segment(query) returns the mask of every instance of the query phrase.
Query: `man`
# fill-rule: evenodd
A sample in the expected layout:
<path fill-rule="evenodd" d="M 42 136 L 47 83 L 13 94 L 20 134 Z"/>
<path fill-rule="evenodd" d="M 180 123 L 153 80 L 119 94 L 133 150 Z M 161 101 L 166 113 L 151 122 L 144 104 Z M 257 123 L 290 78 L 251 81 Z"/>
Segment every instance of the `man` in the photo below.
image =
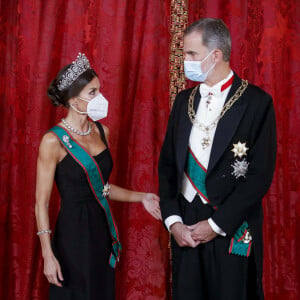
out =
<path fill-rule="evenodd" d="M 184 33 L 185 76 L 191 80 L 202 82 L 200 86 L 182 91 L 176 97 L 169 120 L 167 131 L 161 152 L 159 163 L 160 205 L 165 226 L 172 233 L 172 271 L 173 299 L 237 300 L 252 299 L 263 299 L 262 276 L 262 224 L 263 220 L 262 207 L 262 199 L 271 184 L 274 171 L 276 155 L 276 133 L 274 109 L 271 97 L 261 89 L 239 78 L 231 69 L 229 63 L 231 48 L 230 34 L 226 26 L 220 19 L 204 18 L 190 25 Z"/>

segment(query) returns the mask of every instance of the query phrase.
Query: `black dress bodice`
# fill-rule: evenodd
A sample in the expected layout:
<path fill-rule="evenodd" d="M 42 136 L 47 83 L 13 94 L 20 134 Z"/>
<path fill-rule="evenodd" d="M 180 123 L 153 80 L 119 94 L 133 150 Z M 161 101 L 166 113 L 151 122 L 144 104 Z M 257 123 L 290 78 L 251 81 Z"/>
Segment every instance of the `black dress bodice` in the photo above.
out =
<path fill-rule="evenodd" d="M 75 161 L 69 153 L 63 158 L 63 159 L 57 166 L 55 174 L 55 179 L 59 192 L 62 201 L 61 202 L 62 205 L 67 205 L 71 202 L 82 201 L 92 201 L 94 197 L 90 188 L 88 184 L 87 178 L 85 173 L 81 166 Z M 105 183 L 109 181 L 109 176 L 111 172 L 113 164 L 110 152 L 108 148 L 107 148 L 97 155 L 93 157 L 99 166 Z"/>

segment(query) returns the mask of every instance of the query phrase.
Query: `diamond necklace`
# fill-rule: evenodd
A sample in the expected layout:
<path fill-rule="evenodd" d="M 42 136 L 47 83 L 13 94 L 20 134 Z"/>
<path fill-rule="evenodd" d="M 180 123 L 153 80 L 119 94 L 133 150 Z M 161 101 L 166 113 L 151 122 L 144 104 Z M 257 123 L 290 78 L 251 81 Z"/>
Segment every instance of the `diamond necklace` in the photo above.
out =
<path fill-rule="evenodd" d="M 84 132 L 85 131 L 80 131 L 74 128 L 63 118 L 61 120 L 66 127 L 74 133 L 78 135 L 85 136 L 90 134 L 91 132 L 91 125 L 89 121 L 88 123 L 88 130 Z"/>
<path fill-rule="evenodd" d="M 202 131 L 205 132 L 206 136 L 202 139 L 201 145 L 203 150 L 209 146 L 211 142 L 210 136 L 209 135 L 212 129 L 217 126 L 217 124 L 219 121 L 232 106 L 235 102 L 239 99 L 246 89 L 248 85 L 248 81 L 242 79 L 241 85 L 239 87 L 234 94 L 223 107 L 223 108 L 219 116 L 213 122 L 208 125 L 206 125 L 202 123 L 196 119 L 196 114 L 193 108 L 194 102 L 194 98 L 197 91 L 198 88 L 199 90 L 199 85 L 194 88 L 189 98 L 188 105 L 188 114 L 191 122 Z"/>

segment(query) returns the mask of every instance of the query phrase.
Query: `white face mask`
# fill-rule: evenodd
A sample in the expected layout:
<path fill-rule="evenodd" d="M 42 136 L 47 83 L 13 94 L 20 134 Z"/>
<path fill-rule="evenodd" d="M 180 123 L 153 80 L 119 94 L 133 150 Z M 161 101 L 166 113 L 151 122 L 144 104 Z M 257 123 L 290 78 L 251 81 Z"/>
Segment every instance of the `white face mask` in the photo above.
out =
<path fill-rule="evenodd" d="M 97 121 L 106 117 L 108 112 L 108 102 L 104 96 L 100 93 L 95 97 L 93 99 L 89 100 L 84 99 L 78 96 L 77 98 L 83 101 L 88 102 L 87 108 L 87 112 L 82 112 L 80 111 L 71 104 L 70 105 L 72 109 L 81 114 L 87 114 L 93 121 Z"/>
<path fill-rule="evenodd" d="M 213 50 L 201 61 L 184 61 L 184 68 L 185 76 L 189 79 L 193 81 L 203 82 L 206 80 L 209 73 L 214 67 L 216 63 L 213 64 L 206 73 L 203 73 L 201 66 L 202 63 L 212 54 L 214 50 Z"/>

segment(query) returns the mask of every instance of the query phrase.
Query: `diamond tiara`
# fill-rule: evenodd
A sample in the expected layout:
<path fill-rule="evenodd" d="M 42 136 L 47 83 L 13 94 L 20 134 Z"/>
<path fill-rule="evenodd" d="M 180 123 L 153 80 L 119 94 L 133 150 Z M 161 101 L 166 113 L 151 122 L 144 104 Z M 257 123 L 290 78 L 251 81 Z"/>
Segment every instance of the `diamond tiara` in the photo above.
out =
<path fill-rule="evenodd" d="M 76 60 L 72 62 L 72 64 L 62 76 L 62 77 L 57 86 L 58 90 L 62 91 L 67 88 L 82 74 L 87 70 L 91 68 L 90 64 L 87 58 L 84 53 L 79 53 Z"/>

